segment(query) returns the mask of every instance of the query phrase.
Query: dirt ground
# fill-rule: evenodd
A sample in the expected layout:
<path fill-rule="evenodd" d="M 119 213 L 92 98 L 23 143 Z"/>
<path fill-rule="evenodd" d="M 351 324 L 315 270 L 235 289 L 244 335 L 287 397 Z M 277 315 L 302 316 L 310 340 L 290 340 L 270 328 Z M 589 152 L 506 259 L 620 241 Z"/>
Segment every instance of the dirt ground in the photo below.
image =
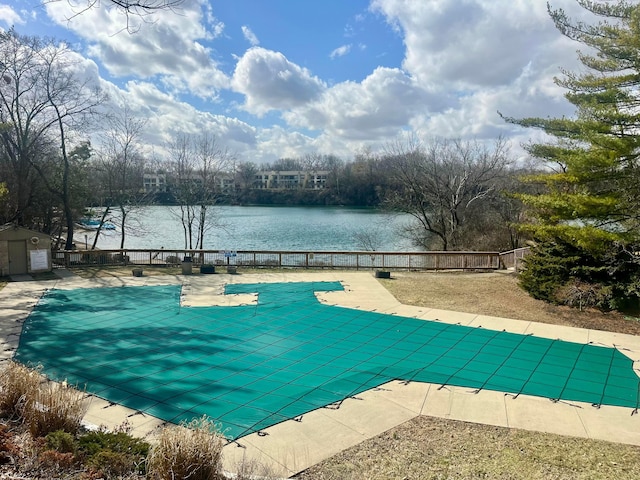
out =
<path fill-rule="evenodd" d="M 430 417 L 418 417 L 326 460 L 299 475 L 299 480 L 375 480 L 470 479 L 640 479 L 640 447 L 498 427 Z M 499 273 L 430 273 L 394 272 L 391 280 L 379 280 L 400 302 L 407 304 L 526 320 L 635 334 L 640 334 L 640 319 L 615 313 L 584 311 L 550 305 L 533 299 L 520 289 L 515 274 Z"/>

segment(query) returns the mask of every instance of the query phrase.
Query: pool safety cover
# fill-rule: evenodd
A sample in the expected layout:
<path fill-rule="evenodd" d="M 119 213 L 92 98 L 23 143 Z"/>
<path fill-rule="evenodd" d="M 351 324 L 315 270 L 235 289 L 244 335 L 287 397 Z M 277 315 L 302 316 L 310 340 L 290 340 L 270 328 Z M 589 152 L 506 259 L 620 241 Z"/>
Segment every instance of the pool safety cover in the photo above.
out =
<path fill-rule="evenodd" d="M 95 395 L 174 423 L 205 415 L 220 422 L 226 436 L 232 440 L 331 404 L 395 379 L 493 390 L 514 394 L 527 394 L 553 399 L 638 408 L 640 379 L 633 369 L 633 361 L 615 348 L 576 343 L 325 305 L 318 301 L 314 292 L 343 290 L 339 282 L 286 283 L 231 284 L 224 289 L 227 294 L 258 293 L 258 303 L 243 306 L 184 307 L 180 305 L 181 286 L 154 286 L 53 290 L 46 293 L 24 324 L 16 359 L 26 364 L 42 364 L 47 376 L 84 386 Z"/>

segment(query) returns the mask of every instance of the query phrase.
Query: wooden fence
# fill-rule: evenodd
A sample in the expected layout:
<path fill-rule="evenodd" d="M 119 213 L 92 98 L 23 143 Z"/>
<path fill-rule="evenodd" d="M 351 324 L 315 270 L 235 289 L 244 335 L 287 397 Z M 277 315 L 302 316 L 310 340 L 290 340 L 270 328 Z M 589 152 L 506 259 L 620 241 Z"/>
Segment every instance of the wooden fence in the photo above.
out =
<path fill-rule="evenodd" d="M 180 266 L 187 257 L 194 266 L 211 265 L 256 268 L 267 267 L 280 268 L 350 269 L 437 270 L 493 270 L 504 268 L 500 253 L 496 252 L 412 252 L 408 253 L 392 252 L 312 252 L 290 251 L 236 251 L 200 250 L 179 250 L 126 249 L 122 250 L 87 250 L 53 251 L 53 267 L 109 265 L 129 265 Z"/>
<path fill-rule="evenodd" d="M 500 257 L 501 267 L 506 269 L 511 268 L 516 269 L 514 270 L 519 271 L 522 266 L 522 259 L 530 253 L 530 247 L 524 247 L 505 252 L 500 253 Z"/>

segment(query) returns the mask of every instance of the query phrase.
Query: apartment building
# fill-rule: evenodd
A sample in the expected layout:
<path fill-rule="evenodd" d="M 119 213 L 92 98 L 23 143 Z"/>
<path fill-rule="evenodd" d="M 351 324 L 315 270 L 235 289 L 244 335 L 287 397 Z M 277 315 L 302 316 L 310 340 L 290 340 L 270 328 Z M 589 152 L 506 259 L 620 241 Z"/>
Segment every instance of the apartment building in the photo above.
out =
<path fill-rule="evenodd" d="M 255 176 L 254 188 L 263 189 L 305 189 L 320 190 L 325 188 L 329 171 L 315 171 L 311 172 L 292 170 L 290 171 L 259 171 Z M 145 193 L 166 192 L 170 183 L 174 185 L 178 183 L 178 179 L 163 173 L 144 173 L 143 178 L 143 188 Z M 218 173 L 213 179 L 216 190 L 224 194 L 232 194 L 236 189 L 236 179 L 233 173 Z M 192 173 L 183 177 L 181 182 L 187 182 L 198 185 L 202 183 L 202 176 L 196 173 Z"/>
<path fill-rule="evenodd" d="M 292 170 L 290 171 L 261 171 L 256 174 L 256 188 L 265 189 L 312 189 L 316 190 L 325 188 L 329 171 L 317 171 L 311 172 Z"/>
<path fill-rule="evenodd" d="M 166 174 L 162 173 L 143 173 L 143 189 L 145 193 L 167 192 L 167 183 Z"/>

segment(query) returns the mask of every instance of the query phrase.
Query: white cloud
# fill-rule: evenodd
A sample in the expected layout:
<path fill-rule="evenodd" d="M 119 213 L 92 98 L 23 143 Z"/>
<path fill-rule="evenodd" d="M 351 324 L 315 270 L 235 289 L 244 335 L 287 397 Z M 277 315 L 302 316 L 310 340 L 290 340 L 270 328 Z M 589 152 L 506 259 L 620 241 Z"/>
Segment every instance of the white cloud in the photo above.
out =
<path fill-rule="evenodd" d="M 153 146 L 156 153 L 162 156 L 165 152 L 165 148 L 178 133 L 199 134 L 206 132 L 216 136 L 223 147 L 228 147 L 230 151 L 240 154 L 257 149 L 256 140 L 257 131 L 254 127 L 234 118 L 200 111 L 188 103 L 180 101 L 171 95 L 161 90 L 155 85 L 149 82 L 129 81 L 123 90 L 108 82 L 103 82 L 102 88 L 110 94 L 109 104 L 105 108 L 118 108 L 125 103 L 133 116 L 145 119 L 147 123 L 144 130 L 142 141 L 149 146 Z M 145 153 L 151 153 L 148 147 Z"/>
<path fill-rule="evenodd" d="M 54 21 L 72 30 L 89 43 L 88 53 L 100 61 L 112 75 L 148 79 L 158 76 L 168 85 L 178 91 L 186 91 L 204 98 L 214 98 L 219 90 L 228 86 L 228 79 L 212 59 L 212 53 L 200 40 L 209 40 L 220 34 L 221 24 L 205 14 L 200 7 L 200 2 L 186 2 L 178 15 L 169 11 L 155 14 L 153 23 L 137 17 L 129 17 L 129 28 L 135 33 L 129 34 L 122 30 L 126 22 L 121 10 L 114 8 L 97 8 L 86 10 L 80 16 L 67 1 L 46 3 L 47 12 Z"/>
<path fill-rule="evenodd" d="M 284 114 L 284 118 L 292 125 L 317 130 L 323 130 L 344 139 L 373 139 L 395 135 L 420 111 L 431 108 L 440 109 L 441 99 L 434 97 L 399 69 L 393 69 L 380 67 L 360 83 L 348 82 L 340 83 L 325 91 L 318 100 L 298 107 Z"/>
<path fill-rule="evenodd" d="M 257 37 L 254 33 L 250 28 L 246 26 L 242 26 L 241 28 L 243 34 L 245 38 L 252 46 L 256 46 L 260 44 L 260 43 Z"/>
<path fill-rule="evenodd" d="M 562 98 L 563 91 L 554 85 L 553 77 L 560 74 L 560 67 L 571 69 L 577 68 L 575 53 L 576 45 L 560 35 L 548 15 L 545 3 L 529 0 L 432 0 L 428 2 L 415 2 L 411 0 L 372 0 L 371 9 L 382 14 L 402 34 L 406 48 L 403 67 L 419 85 L 432 93 L 442 95 L 444 102 L 441 108 L 426 108 L 410 120 L 411 127 L 435 135 L 450 137 L 475 137 L 488 138 L 492 136 L 521 134 L 522 130 L 506 123 L 496 112 L 515 117 L 571 115 L 571 106 Z M 556 0 L 557 6 L 567 9 L 571 14 L 576 12 L 573 0 Z"/>
<path fill-rule="evenodd" d="M 239 60 L 236 66 L 232 81 L 233 89 L 245 95 L 246 99 L 244 108 L 248 111 L 257 115 L 262 115 L 271 110 L 286 110 L 303 105 L 317 98 L 326 87 L 322 81 L 315 77 L 307 70 L 289 61 L 282 53 L 276 52 L 259 47 L 252 47 Z"/>
<path fill-rule="evenodd" d="M 24 19 L 14 10 L 10 6 L 6 5 L 0 4 L 0 22 L 4 23 L 8 27 L 10 27 L 17 24 L 20 25 L 25 23 Z"/>
<path fill-rule="evenodd" d="M 293 158 L 301 156 L 305 154 L 317 151 L 314 145 L 314 139 L 299 132 L 290 131 L 278 126 L 262 129 L 258 135 L 259 147 L 259 151 L 254 152 L 252 157 L 247 159 L 259 163 L 272 162 L 280 158 Z"/>
<path fill-rule="evenodd" d="M 349 43 L 348 45 L 344 45 L 337 48 L 333 50 L 330 54 L 330 58 L 340 57 L 345 55 L 349 53 L 351 49 L 351 45 Z"/>
<path fill-rule="evenodd" d="M 403 32 L 406 49 L 404 68 L 423 82 L 449 82 L 460 87 L 501 85 L 516 78 L 532 58 L 544 54 L 550 43 L 557 39 L 558 33 L 548 16 L 545 3 L 527 0 L 434 0 L 427 2 L 416 2 L 409 0 L 373 0 L 372 7 L 386 16 L 388 21 L 398 26 Z"/>

